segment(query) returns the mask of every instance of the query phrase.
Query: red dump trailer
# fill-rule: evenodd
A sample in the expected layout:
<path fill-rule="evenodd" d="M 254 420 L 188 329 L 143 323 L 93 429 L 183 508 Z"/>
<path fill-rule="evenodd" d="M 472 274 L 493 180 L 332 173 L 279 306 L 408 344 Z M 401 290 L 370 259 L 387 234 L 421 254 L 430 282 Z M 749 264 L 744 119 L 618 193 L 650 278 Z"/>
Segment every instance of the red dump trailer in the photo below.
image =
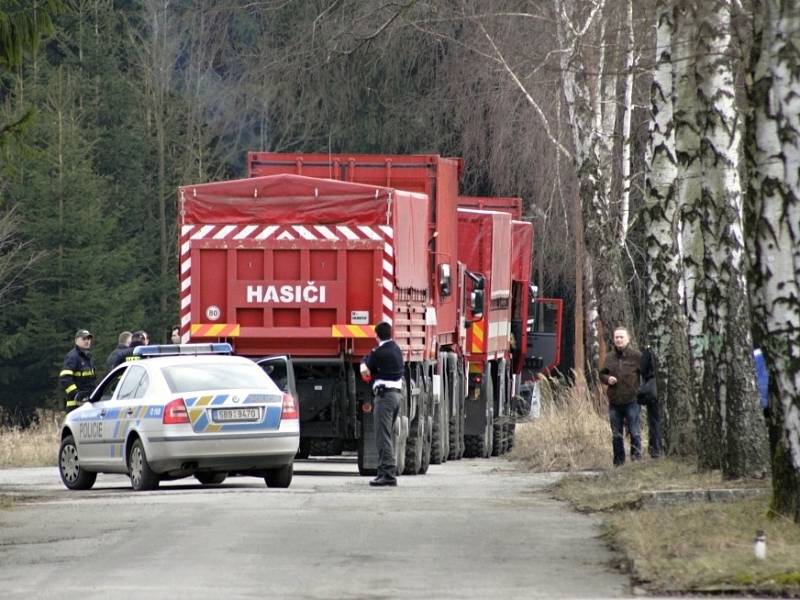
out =
<path fill-rule="evenodd" d="M 480 294 L 484 309 L 469 322 L 465 349 L 469 366 L 468 394 L 466 404 L 465 443 L 467 456 L 485 456 L 502 454 L 508 449 L 512 419 L 511 405 L 512 393 L 511 367 L 512 271 L 512 216 L 504 212 L 459 208 L 459 258 L 470 272 L 482 274 L 479 279 L 472 278 L 472 295 Z"/>
<path fill-rule="evenodd" d="M 407 362 L 405 399 L 396 430 L 399 469 L 409 473 L 424 473 L 430 459 L 433 414 L 432 377 L 437 362 L 434 300 L 429 290 L 429 201 L 427 195 L 386 187 L 285 174 L 179 187 L 181 334 L 192 341 L 228 340 L 237 354 L 253 357 L 280 356 L 264 363 L 270 369 L 278 368 L 279 379 L 300 401 L 302 453 L 335 454 L 344 449 L 357 449 L 360 473 L 374 473 L 376 466 L 370 388 L 356 376 L 360 359 L 374 346 L 373 324 L 389 321 Z"/>
<path fill-rule="evenodd" d="M 387 187 L 422 193 L 430 198 L 427 235 L 429 291 L 433 309 L 427 319 L 435 329 L 435 350 L 436 363 L 431 376 L 434 407 L 431 459 L 433 463 L 462 457 L 464 450 L 464 407 L 466 392 L 465 321 L 469 319 L 471 307 L 464 297 L 466 270 L 458 259 L 458 223 L 456 211 L 459 203 L 458 184 L 462 163 L 460 159 L 428 155 L 321 154 L 250 152 L 248 156 L 248 174 L 253 177 L 286 173 Z"/>

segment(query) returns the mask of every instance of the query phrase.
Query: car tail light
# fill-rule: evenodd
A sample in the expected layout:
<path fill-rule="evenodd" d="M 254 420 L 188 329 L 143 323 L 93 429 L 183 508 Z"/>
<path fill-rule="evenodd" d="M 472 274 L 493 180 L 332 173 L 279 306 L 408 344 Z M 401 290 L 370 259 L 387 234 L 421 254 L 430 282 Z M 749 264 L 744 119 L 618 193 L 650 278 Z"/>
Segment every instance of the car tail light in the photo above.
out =
<path fill-rule="evenodd" d="M 298 419 L 299 417 L 295 400 L 291 394 L 283 393 L 281 420 L 289 419 Z"/>
<path fill-rule="evenodd" d="M 187 410 L 183 398 L 178 398 L 169 402 L 165 407 L 162 420 L 162 424 L 186 424 L 190 423 Z"/>

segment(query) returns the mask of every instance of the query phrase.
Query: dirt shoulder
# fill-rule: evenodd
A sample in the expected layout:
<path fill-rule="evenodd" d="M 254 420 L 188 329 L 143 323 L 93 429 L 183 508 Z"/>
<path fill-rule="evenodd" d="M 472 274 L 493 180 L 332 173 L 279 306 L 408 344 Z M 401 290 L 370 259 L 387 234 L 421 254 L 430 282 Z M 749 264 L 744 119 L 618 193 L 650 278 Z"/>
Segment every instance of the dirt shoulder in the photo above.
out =
<path fill-rule="evenodd" d="M 570 474 L 553 487 L 556 498 L 568 501 L 580 512 L 597 513 L 602 517 L 605 540 L 625 557 L 624 564 L 637 585 L 652 593 L 736 593 L 800 597 L 800 526 L 787 519 L 771 514 L 769 508 L 770 493 L 768 480 L 723 481 L 719 472 L 699 474 L 693 465 L 662 458 L 586 474 Z M 767 559 L 761 560 L 754 555 L 754 540 L 757 529 L 766 534 Z"/>

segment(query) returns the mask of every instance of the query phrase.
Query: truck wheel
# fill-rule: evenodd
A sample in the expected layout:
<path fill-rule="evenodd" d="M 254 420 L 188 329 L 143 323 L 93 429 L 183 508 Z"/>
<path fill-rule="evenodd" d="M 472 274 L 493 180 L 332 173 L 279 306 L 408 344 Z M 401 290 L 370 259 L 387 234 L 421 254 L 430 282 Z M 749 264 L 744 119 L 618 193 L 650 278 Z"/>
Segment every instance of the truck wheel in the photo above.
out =
<path fill-rule="evenodd" d="M 446 454 L 443 450 L 443 436 L 442 409 L 443 403 L 441 398 L 439 404 L 436 405 L 433 421 L 430 462 L 433 464 L 440 464 L 445 460 Z"/>
<path fill-rule="evenodd" d="M 88 472 L 81 468 L 76 445 L 73 436 L 69 435 L 62 440 L 59 451 L 59 471 L 62 481 L 67 488 L 73 490 L 88 490 L 93 486 L 96 480 L 97 474 L 93 472 Z"/>
<path fill-rule="evenodd" d="M 427 416 L 424 420 L 425 425 L 423 437 L 423 449 L 421 466 L 417 474 L 423 475 L 426 474 L 431 461 L 432 443 L 432 428 L 433 424 L 431 416 Z"/>
<path fill-rule="evenodd" d="M 408 430 L 407 417 L 401 414 L 395 421 L 394 430 L 394 446 L 396 469 L 396 474 L 402 474 L 405 472 L 406 456 L 406 448 L 408 437 Z"/>
<path fill-rule="evenodd" d="M 417 419 L 415 419 L 415 424 L 412 424 L 406 444 L 405 461 L 405 468 L 402 474 L 409 475 L 415 475 L 422 469 L 423 449 L 424 443 L 421 429 L 422 429 L 421 421 L 423 421 L 422 415 L 418 415 Z"/>
<path fill-rule="evenodd" d="M 147 460 L 145 450 L 143 444 L 140 439 L 136 439 L 131 448 L 128 461 L 129 474 L 132 487 L 135 491 L 143 491 L 156 489 L 159 485 L 159 475 L 152 470 Z"/>
<path fill-rule="evenodd" d="M 290 486 L 293 476 L 293 463 L 289 464 L 279 468 L 267 470 L 264 477 L 267 487 L 272 488 L 287 488 Z"/>
<path fill-rule="evenodd" d="M 484 436 L 484 443 L 481 456 L 484 458 L 489 458 L 492 452 L 494 440 L 493 407 L 487 407 L 486 428 Z"/>
<path fill-rule="evenodd" d="M 216 485 L 220 484 L 224 482 L 227 476 L 226 472 L 199 472 L 194 474 L 195 478 L 203 485 Z"/>
<path fill-rule="evenodd" d="M 483 457 L 485 444 L 485 435 L 465 435 L 464 438 L 465 446 L 463 454 L 464 458 L 476 458 Z"/>
<path fill-rule="evenodd" d="M 516 423 L 513 422 L 509 424 L 508 441 L 507 448 L 509 452 L 513 449 L 514 445 L 515 437 L 515 429 Z"/>
<path fill-rule="evenodd" d="M 504 444 L 504 426 L 500 424 L 496 423 L 493 426 L 493 435 L 492 456 L 499 456 L 503 454 L 504 450 L 503 446 Z"/>
<path fill-rule="evenodd" d="M 308 439 L 301 438 L 299 444 L 298 450 L 296 454 L 295 458 L 300 459 L 308 459 L 310 454 L 310 444 Z"/>
<path fill-rule="evenodd" d="M 373 438 L 374 438 L 374 428 L 370 427 L 368 432 L 363 430 L 357 442 L 357 459 L 358 471 L 360 476 L 373 476 L 377 474 L 377 468 L 369 468 L 365 466 L 366 460 L 367 445 L 368 443 L 367 434 Z"/>

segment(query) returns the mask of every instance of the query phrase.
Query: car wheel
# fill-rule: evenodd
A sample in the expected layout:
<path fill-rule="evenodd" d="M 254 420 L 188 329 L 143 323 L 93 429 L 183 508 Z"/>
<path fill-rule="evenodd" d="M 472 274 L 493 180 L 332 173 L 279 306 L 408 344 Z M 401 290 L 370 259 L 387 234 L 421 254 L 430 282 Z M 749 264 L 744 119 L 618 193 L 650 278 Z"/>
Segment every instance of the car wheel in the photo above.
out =
<path fill-rule="evenodd" d="M 291 483 L 293 475 L 293 464 L 289 464 L 283 467 L 269 470 L 267 470 L 264 477 L 267 487 L 274 488 L 288 488 Z"/>
<path fill-rule="evenodd" d="M 97 474 L 93 472 L 88 472 L 81 468 L 76 445 L 73 436 L 66 436 L 61 443 L 59 451 L 59 470 L 62 481 L 67 488 L 73 490 L 87 490 L 91 488 L 96 480 Z"/>
<path fill-rule="evenodd" d="M 227 476 L 227 472 L 197 472 L 194 476 L 201 484 L 206 485 L 215 485 L 223 483 Z"/>
<path fill-rule="evenodd" d="M 130 451 L 128 463 L 129 472 L 132 488 L 136 491 L 152 490 L 157 488 L 159 484 L 159 475 L 152 470 L 147 460 L 145 450 L 143 444 L 139 438 L 133 444 Z"/>

